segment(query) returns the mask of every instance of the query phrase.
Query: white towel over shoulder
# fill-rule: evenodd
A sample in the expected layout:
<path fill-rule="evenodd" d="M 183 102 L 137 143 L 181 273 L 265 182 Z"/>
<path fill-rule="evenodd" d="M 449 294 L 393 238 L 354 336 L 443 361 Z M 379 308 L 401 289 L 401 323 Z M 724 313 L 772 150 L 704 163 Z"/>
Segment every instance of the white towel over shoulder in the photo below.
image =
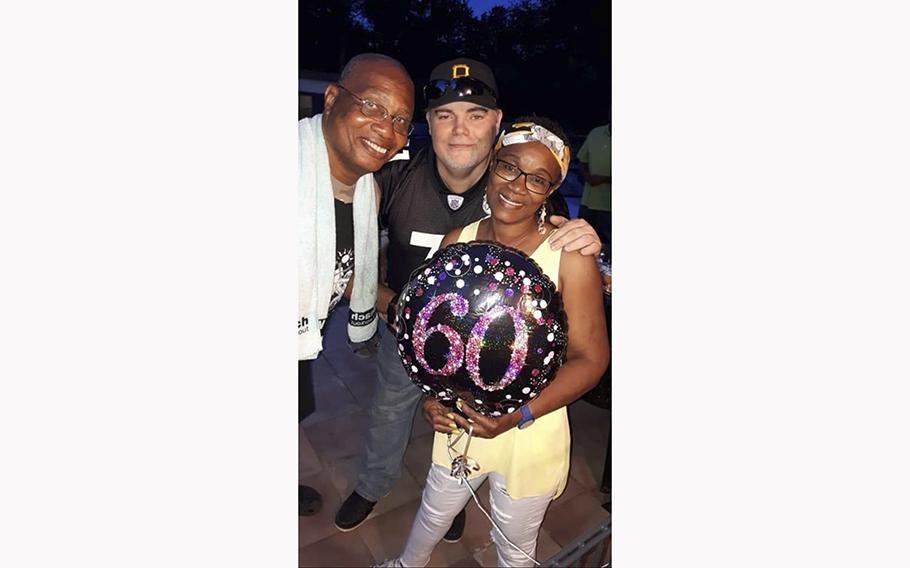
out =
<path fill-rule="evenodd" d="M 299 288 L 298 353 L 299 359 L 314 359 L 322 349 L 320 320 L 327 318 L 332 289 L 336 255 L 334 205 L 333 191 L 326 146 L 322 131 L 322 114 L 299 121 L 299 140 L 300 144 L 298 202 L 298 268 Z M 350 305 L 348 333 L 353 342 L 362 342 L 371 338 L 377 330 L 375 303 L 377 290 L 378 236 L 377 211 L 372 173 L 358 179 L 355 185 L 353 207 L 354 233 L 354 279 Z"/>

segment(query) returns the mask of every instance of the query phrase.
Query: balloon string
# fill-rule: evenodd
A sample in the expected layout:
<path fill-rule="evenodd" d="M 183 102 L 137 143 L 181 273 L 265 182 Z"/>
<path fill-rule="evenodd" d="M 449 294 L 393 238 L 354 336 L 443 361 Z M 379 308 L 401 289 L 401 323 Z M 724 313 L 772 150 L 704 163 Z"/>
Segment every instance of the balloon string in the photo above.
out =
<path fill-rule="evenodd" d="M 509 539 L 480 502 L 470 482 L 467 482 L 467 477 L 471 469 L 475 470 L 479 470 L 479 464 L 474 460 L 468 457 L 467 452 L 472 438 L 473 428 L 472 424 L 467 431 L 468 437 L 465 446 L 464 452 L 458 456 L 453 456 L 454 447 L 466 432 L 461 430 L 455 440 L 451 440 L 451 433 L 447 433 L 447 448 L 450 458 L 452 458 L 452 476 L 458 479 L 459 483 L 467 486 L 471 494 L 474 501 L 480 509 L 506 542 L 535 564 L 537 566 L 541 565 L 537 560 L 528 554 Z"/>

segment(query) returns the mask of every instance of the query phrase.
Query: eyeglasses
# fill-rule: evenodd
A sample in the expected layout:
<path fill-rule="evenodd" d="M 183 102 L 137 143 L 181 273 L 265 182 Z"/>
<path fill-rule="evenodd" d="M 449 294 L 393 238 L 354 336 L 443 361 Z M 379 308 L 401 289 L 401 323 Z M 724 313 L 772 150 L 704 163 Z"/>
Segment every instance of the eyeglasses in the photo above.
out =
<path fill-rule="evenodd" d="M 461 77 L 452 79 L 442 79 L 432 80 L 424 86 L 424 95 L 427 102 L 441 97 L 449 91 L 454 91 L 458 97 L 471 96 L 481 96 L 489 93 L 495 100 L 497 96 L 496 91 L 481 81 L 470 77 Z"/>
<path fill-rule="evenodd" d="M 405 136 L 409 136 L 413 130 L 413 126 L 411 120 L 402 116 L 391 116 L 387 109 L 381 105 L 370 99 L 364 99 L 358 96 L 341 84 L 337 84 L 337 86 L 355 98 L 360 104 L 360 109 L 363 115 L 369 118 L 381 121 L 391 117 L 392 126 L 394 131 Z"/>
<path fill-rule="evenodd" d="M 516 166 L 500 159 L 495 160 L 494 172 L 497 176 L 506 181 L 513 181 L 524 174 L 525 178 L 525 187 L 529 192 L 540 195 L 545 195 L 555 183 L 535 174 L 530 174 L 523 171 Z"/>

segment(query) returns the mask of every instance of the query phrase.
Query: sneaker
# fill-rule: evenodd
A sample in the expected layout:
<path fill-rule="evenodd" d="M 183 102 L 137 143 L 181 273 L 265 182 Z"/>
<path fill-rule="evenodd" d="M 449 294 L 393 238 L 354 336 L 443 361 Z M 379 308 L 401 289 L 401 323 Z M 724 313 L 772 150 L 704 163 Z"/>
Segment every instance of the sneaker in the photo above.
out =
<path fill-rule="evenodd" d="M 353 530 L 365 521 L 375 506 L 376 502 L 370 501 L 361 496 L 355 491 L 344 502 L 335 517 L 334 523 L 336 528 L 341 531 L 346 532 Z"/>
<path fill-rule="evenodd" d="M 322 498 L 318 491 L 309 486 L 299 485 L 298 488 L 299 516 L 310 516 L 318 513 L 322 505 Z"/>
<path fill-rule="evenodd" d="M 449 529 L 446 533 L 443 538 L 444 541 L 450 543 L 456 543 L 462 538 L 464 530 L 466 516 L 465 509 L 462 509 L 454 519 Z"/>

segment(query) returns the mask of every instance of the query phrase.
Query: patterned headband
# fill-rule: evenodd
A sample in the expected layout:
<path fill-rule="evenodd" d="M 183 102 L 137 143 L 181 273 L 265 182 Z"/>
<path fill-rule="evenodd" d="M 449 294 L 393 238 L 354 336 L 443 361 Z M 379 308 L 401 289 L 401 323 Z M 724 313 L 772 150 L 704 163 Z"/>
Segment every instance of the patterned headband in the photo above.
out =
<path fill-rule="evenodd" d="M 506 146 L 537 141 L 543 144 L 552 154 L 556 159 L 560 167 L 562 176 L 560 183 L 565 179 L 569 168 L 570 152 L 569 147 L 555 134 L 543 127 L 532 122 L 512 123 L 511 128 L 517 130 L 504 131 L 500 136 L 493 150 L 497 151 Z"/>

